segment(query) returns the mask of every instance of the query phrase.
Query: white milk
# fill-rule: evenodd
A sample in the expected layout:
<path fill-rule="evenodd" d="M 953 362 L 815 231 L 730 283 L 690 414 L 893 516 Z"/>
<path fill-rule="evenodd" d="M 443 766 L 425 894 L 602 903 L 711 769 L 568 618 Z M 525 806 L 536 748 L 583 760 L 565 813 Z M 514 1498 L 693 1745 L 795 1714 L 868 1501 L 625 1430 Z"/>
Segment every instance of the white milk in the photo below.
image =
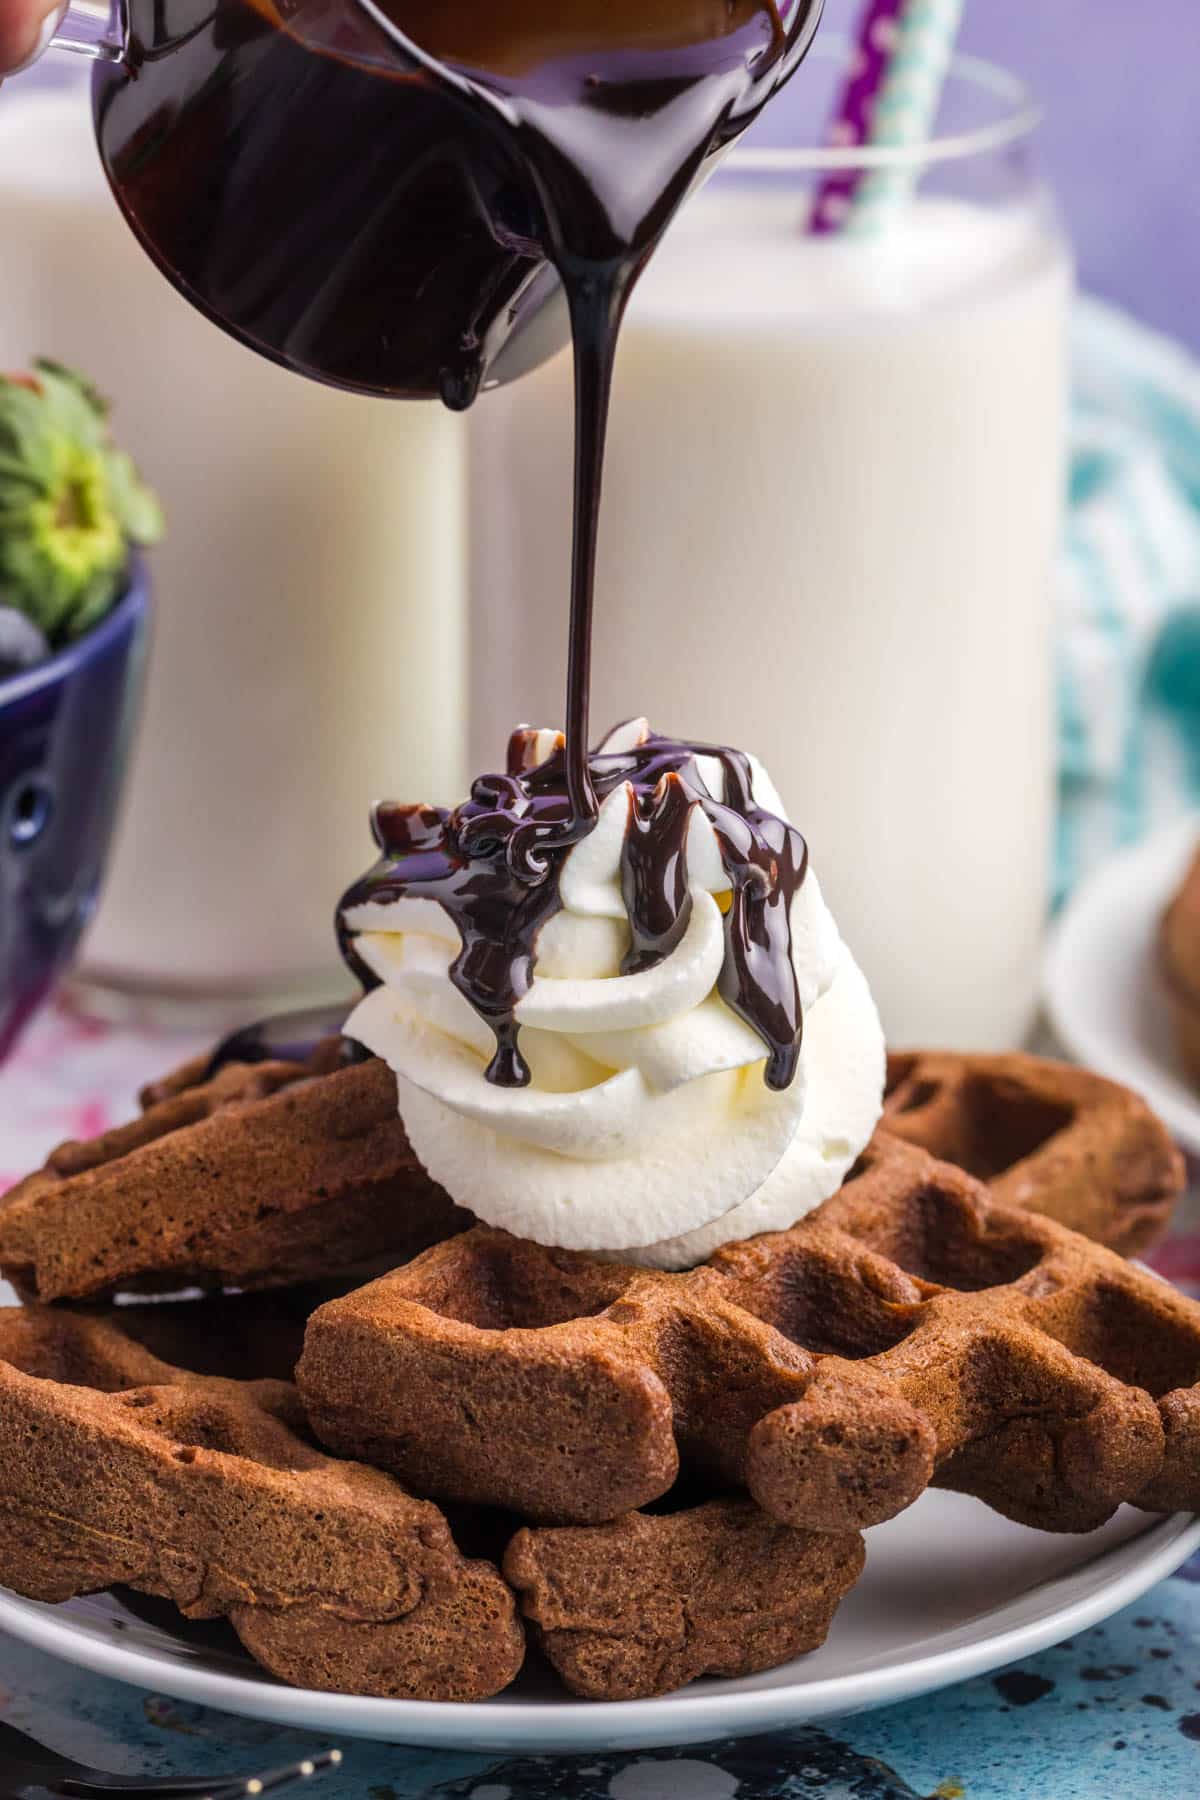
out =
<path fill-rule="evenodd" d="M 170 538 L 152 557 L 158 610 L 150 685 L 133 775 L 102 907 L 87 947 L 87 971 L 138 988 L 300 995 L 342 987 L 331 924 L 339 892 L 373 860 L 367 809 L 380 796 L 452 801 L 463 794 L 463 426 L 437 405 L 404 405 L 339 394 L 280 370 L 234 343 L 180 299 L 137 245 L 113 203 L 97 163 L 84 91 L 26 93 L 13 84 L 0 91 L 0 366 L 22 365 L 39 352 L 80 365 L 116 402 L 116 427 L 166 501 Z"/>
<path fill-rule="evenodd" d="M 660 729 L 737 744 L 760 753 L 804 833 L 837 921 L 871 978 L 891 1040 L 991 1047 L 1017 1042 L 1033 1016 L 1051 827 L 1052 749 L 1050 577 L 1061 499 L 1068 263 L 1058 242 L 1026 208 L 1001 216 L 955 201 L 922 201 L 895 240 L 873 246 L 798 235 L 795 195 L 733 190 L 724 180 L 685 211 L 634 298 L 620 351 L 607 471 L 595 646 L 594 728 L 643 711 Z M 570 368 L 566 357 L 477 408 L 473 430 L 472 767 L 494 766 L 513 720 L 558 721 L 562 709 L 570 505 Z"/>

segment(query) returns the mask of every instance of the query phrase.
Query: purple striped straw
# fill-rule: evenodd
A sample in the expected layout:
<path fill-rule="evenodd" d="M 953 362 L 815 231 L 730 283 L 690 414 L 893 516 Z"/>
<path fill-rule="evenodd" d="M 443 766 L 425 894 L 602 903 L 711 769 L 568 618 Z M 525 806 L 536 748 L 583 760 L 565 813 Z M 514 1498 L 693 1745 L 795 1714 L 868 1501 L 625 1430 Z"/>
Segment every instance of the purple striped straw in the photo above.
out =
<path fill-rule="evenodd" d="M 851 149 L 870 141 L 873 107 L 888 70 L 907 0 L 868 0 L 846 81 L 828 135 L 829 145 Z M 816 235 L 839 231 L 846 217 L 863 174 L 862 168 L 848 167 L 827 174 L 816 192 L 808 229 Z"/>

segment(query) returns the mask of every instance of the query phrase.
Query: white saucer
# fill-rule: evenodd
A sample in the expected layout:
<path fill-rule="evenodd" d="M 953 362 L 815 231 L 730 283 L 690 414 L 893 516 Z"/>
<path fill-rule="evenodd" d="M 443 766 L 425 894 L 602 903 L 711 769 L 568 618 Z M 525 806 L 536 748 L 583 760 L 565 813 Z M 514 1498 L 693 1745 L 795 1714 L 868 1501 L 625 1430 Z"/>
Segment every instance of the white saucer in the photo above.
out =
<path fill-rule="evenodd" d="M 1200 1548 L 1200 1522 L 1190 1517 L 1155 1518 L 1126 1509 L 1100 1531 L 1085 1537 L 1051 1536 L 1011 1524 L 968 1498 L 929 1491 L 908 1513 L 868 1534 L 868 1570 L 841 1609 L 826 1647 L 779 1669 L 742 1680 L 705 1680 L 665 1699 L 620 1703 L 572 1702 L 542 1674 L 527 1673 L 508 1695 L 476 1706 L 392 1701 L 299 1691 L 274 1682 L 253 1664 L 224 1625 L 188 1625 L 169 1605 L 119 1593 L 97 1595 L 54 1608 L 0 1592 L 0 1628 L 70 1662 L 166 1695 L 321 1733 L 333 1742 L 355 1736 L 463 1751 L 581 1752 L 671 1747 L 754 1733 L 883 1705 L 931 1691 L 1027 1656 L 1106 1617 L 1133 1601 Z"/>
<path fill-rule="evenodd" d="M 1070 1053 L 1083 1064 L 1140 1092 L 1186 1150 L 1200 1157 L 1200 1097 L 1189 1084 L 1174 1052 L 1161 977 L 1156 966 L 1154 944 L 1159 922 L 1200 840 L 1200 817 L 1190 817 L 1110 860 L 1078 890 L 1052 933 L 1045 962 L 1044 995 L 1052 1028 Z"/>

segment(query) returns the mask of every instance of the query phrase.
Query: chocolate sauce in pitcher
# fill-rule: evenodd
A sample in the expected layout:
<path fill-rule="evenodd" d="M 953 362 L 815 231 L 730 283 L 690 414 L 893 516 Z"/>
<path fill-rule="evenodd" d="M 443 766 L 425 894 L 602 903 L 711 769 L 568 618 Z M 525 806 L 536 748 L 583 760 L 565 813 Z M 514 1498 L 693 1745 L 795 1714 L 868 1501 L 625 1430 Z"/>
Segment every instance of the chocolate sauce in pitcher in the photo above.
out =
<path fill-rule="evenodd" d="M 343 907 L 416 893 L 439 901 L 463 939 L 451 977 L 497 1035 L 488 1079 L 509 1086 L 528 1082 L 515 1013 L 531 982 L 539 928 L 557 909 L 564 857 L 594 826 L 603 797 L 628 782 L 631 810 L 623 877 L 631 924 L 630 973 L 668 956 L 688 926 L 687 825 L 697 806 L 711 819 L 732 886 L 720 993 L 764 1039 L 768 1083 L 785 1087 L 795 1076 L 802 1023 L 790 952 L 789 904 L 805 875 L 806 851 L 798 832 L 754 805 L 746 759 L 719 749 L 724 791 L 714 795 L 698 773 L 700 747 L 658 736 L 629 753 L 589 755 L 588 699 L 595 562 L 609 393 L 621 320 L 636 279 L 705 163 L 735 138 L 800 61 L 816 26 L 821 0 L 215 0 L 131 0 L 128 65 L 96 76 L 97 129 L 105 166 L 126 214 L 174 281 L 227 329 L 288 365 L 342 385 L 398 395 L 435 394 L 461 408 L 489 381 L 542 355 L 555 292 L 561 291 L 575 353 L 576 451 L 566 736 L 549 760 L 526 767 L 530 737 L 517 735 L 506 773 L 481 777 L 460 809 L 377 808 L 378 867 L 344 897 Z M 372 983 L 343 922 L 342 945 L 358 974 Z"/>
<path fill-rule="evenodd" d="M 699 163 L 732 139 L 802 56 L 816 23 L 818 0 L 592 0 L 123 0 L 127 44 L 121 62 L 96 64 L 92 104 L 102 163 L 127 220 L 168 277 L 214 321 L 261 353 L 315 379 L 383 396 L 440 397 L 455 408 L 470 404 L 481 385 L 522 374 L 566 342 L 569 311 L 553 264 L 579 295 L 572 271 L 623 263 L 627 287 Z"/>

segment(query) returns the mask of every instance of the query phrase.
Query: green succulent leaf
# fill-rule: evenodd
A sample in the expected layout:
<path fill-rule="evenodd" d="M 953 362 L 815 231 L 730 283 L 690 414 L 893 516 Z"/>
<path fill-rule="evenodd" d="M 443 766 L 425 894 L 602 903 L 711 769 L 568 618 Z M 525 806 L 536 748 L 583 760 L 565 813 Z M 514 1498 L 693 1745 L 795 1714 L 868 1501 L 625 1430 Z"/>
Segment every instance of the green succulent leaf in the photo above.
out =
<path fill-rule="evenodd" d="M 125 452 L 113 449 L 108 452 L 107 463 L 110 505 L 128 542 L 140 546 L 149 546 L 159 541 L 165 532 L 165 522 L 162 506 L 155 492 L 141 480 L 132 458 Z"/>
<path fill-rule="evenodd" d="M 61 365 L 40 359 L 32 376 L 0 376 L 0 604 L 22 609 L 54 641 L 76 637 L 100 619 L 119 596 L 130 546 L 157 542 L 164 531 L 163 511 L 154 492 L 142 481 L 130 456 L 112 443 L 107 404 L 84 377 Z"/>

